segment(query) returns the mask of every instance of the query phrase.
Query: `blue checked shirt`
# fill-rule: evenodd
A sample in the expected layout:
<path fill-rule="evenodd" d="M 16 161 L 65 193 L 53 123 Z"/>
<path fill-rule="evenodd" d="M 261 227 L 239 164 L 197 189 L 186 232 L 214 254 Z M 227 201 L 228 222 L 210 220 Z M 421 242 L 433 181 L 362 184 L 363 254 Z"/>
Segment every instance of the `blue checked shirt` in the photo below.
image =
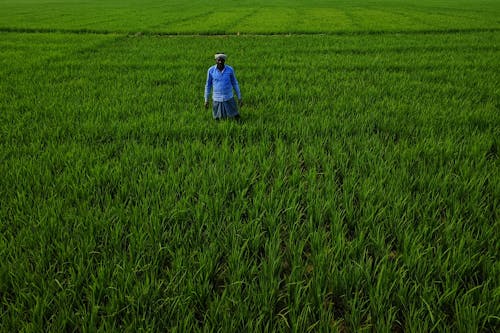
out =
<path fill-rule="evenodd" d="M 241 93 L 239 87 L 238 82 L 235 76 L 233 68 L 227 65 L 222 72 L 218 70 L 216 64 L 208 69 L 204 97 L 206 103 L 207 101 L 213 86 L 213 92 L 212 97 L 213 101 L 219 102 L 223 102 L 229 100 L 233 98 L 233 87 L 237 95 L 238 99 L 241 99 Z"/>

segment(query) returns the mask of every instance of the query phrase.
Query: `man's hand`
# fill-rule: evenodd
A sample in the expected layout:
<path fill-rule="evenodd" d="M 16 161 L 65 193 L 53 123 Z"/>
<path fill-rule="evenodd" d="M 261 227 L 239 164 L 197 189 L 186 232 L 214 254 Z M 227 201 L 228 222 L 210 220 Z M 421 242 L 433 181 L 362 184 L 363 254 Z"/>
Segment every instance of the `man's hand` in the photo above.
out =
<path fill-rule="evenodd" d="M 240 109 L 243 105 L 243 102 L 241 98 L 238 100 L 239 104 Z"/>
<path fill-rule="evenodd" d="M 209 102 L 207 101 L 205 101 L 204 105 L 205 109 L 208 109 L 209 107 Z"/>

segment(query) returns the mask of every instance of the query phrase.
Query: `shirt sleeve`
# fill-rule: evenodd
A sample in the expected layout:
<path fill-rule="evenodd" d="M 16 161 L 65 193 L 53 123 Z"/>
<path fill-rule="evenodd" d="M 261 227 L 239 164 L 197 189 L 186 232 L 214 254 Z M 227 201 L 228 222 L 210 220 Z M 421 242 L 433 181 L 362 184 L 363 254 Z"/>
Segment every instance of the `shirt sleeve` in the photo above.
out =
<path fill-rule="evenodd" d="M 233 70 L 230 75 L 230 77 L 231 83 L 237 95 L 238 99 L 241 99 L 241 94 L 238 82 L 235 75 L 234 70 Z"/>
<path fill-rule="evenodd" d="M 206 103 L 207 101 L 212 89 L 212 78 L 210 70 L 210 68 L 207 72 L 207 77 L 206 81 L 204 97 Z"/>

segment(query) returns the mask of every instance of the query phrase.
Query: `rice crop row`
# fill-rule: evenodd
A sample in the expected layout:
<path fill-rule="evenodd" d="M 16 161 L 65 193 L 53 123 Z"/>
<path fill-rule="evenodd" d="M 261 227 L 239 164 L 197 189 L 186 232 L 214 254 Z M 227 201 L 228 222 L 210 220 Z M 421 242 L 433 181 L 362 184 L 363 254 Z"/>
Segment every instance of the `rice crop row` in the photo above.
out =
<path fill-rule="evenodd" d="M 0 33 L 0 258 L 0 331 L 126 331 L 196 331 L 218 329 L 225 331 L 455 331 L 498 331 L 500 310 L 499 217 L 500 180 L 498 152 L 500 132 L 498 32 L 438 33 L 428 35 L 176 37 Z M 226 51 L 239 79 L 244 98 L 243 121 L 214 123 L 202 104 L 205 75 L 216 50 Z"/>
<path fill-rule="evenodd" d="M 406 0 L 369 2 L 362 0 L 350 1 L 342 0 L 332 1 L 320 0 L 306 1 L 302 0 L 272 1 L 231 1 L 223 0 L 215 3 L 203 0 L 186 1 L 174 0 L 165 1 L 109 0 L 98 2 L 94 1 L 2 0 L 0 4 L 0 31 L 58 31 L 116 33 L 187 34 L 227 34 L 248 33 L 252 34 L 325 33 L 370 33 L 412 31 L 467 30 L 499 30 L 500 26 L 498 19 L 500 15 L 500 8 L 495 0 L 464 1 L 446 0 L 439 1 L 429 0 L 420 1 Z"/>

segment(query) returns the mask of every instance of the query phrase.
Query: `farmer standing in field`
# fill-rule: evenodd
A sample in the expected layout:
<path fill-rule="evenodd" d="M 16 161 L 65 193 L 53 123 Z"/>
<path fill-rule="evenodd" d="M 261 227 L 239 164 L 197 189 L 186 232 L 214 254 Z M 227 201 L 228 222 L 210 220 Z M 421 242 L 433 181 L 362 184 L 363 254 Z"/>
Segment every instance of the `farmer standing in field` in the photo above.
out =
<path fill-rule="evenodd" d="M 213 118 L 217 120 L 227 118 L 233 118 L 238 120 L 240 116 L 238 112 L 238 107 L 233 95 L 233 88 L 236 93 L 239 101 L 239 106 L 242 107 L 242 98 L 238 83 L 233 68 L 230 66 L 224 64 L 227 57 L 224 53 L 216 53 L 215 58 L 216 64 L 208 69 L 204 96 L 205 102 L 205 108 L 208 109 L 209 103 L 208 99 L 213 87 L 212 100 L 213 98 Z"/>

